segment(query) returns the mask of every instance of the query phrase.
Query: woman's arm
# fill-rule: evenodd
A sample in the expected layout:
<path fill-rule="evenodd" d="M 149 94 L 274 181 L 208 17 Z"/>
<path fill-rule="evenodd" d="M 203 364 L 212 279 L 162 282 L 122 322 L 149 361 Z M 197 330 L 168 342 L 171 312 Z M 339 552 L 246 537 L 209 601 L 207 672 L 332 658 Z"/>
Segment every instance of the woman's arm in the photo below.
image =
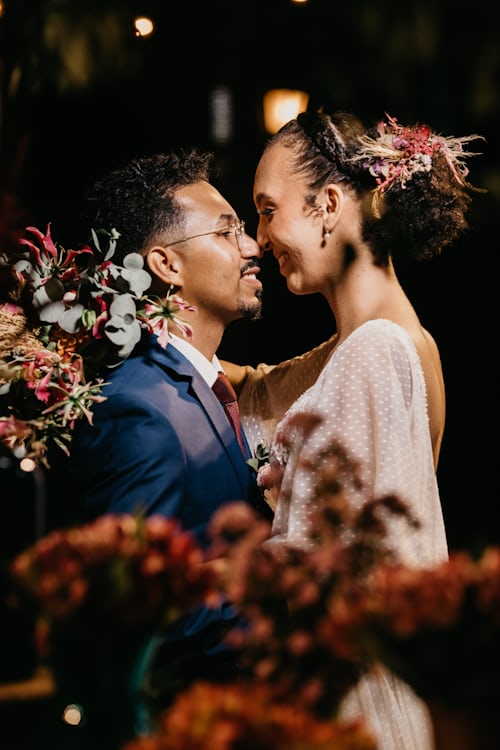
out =
<path fill-rule="evenodd" d="M 331 353 L 336 343 L 337 334 L 333 334 L 329 339 L 306 353 L 292 358 L 275 365 L 259 364 L 255 368 L 248 365 L 239 365 L 223 360 L 221 363 L 238 394 L 241 419 L 252 450 L 260 443 L 270 441 L 277 423 L 295 400 L 314 383 Z"/>

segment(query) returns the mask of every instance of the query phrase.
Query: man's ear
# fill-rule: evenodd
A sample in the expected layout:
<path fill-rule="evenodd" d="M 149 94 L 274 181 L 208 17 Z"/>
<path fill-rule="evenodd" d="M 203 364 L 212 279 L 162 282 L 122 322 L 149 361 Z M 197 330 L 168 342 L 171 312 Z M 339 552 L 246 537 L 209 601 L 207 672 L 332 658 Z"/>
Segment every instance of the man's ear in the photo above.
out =
<path fill-rule="evenodd" d="M 172 248 L 155 245 L 148 250 L 146 254 L 146 262 L 149 269 L 156 278 L 168 286 L 172 285 L 178 288 L 182 287 L 182 265 L 178 256 Z"/>

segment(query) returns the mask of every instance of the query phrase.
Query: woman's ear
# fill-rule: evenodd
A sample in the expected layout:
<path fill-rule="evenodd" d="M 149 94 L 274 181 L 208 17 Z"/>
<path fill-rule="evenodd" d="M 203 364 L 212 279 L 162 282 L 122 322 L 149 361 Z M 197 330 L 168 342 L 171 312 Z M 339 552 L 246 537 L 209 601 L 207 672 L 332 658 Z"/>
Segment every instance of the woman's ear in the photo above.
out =
<path fill-rule="evenodd" d="M 346 196 L 341 186 L 335 183 L 330 183 L 325 186 L 323 199 L 324 215 L 323 237 L 326 239 L 330 236 L 340 219 L 345 204 Z"/>
<path fill-rule="evenodd" d="M 345 198 L 345 195 L 341 187 L 335 183 L 328 183 L 322 189 L 316 198 L 315 215 L 320 217 L 322 222 L 322 241 L 321 246 L 324 247 L 335 228 L 340 218 Z"/>
<path fill-rule="evenodd" d="M 146 254 L 146 262 L 149 269 L 156 279 L 168 286 L 172 285 L 179 289 L 182 285 L 182 276 L 181 271 L 182 265 L 175 251 L 171 248 L 155 245 L 148 250 Z"/>
<path fill-rule="evenodd" d="M 328 217 L 329 216 L 335 221 L 337 221 L 342 209 L 345 199 L 345 195 L 341 186 L 335 183 L 330 183 L 325 187 L 326 197 L 325 206 Z"/>

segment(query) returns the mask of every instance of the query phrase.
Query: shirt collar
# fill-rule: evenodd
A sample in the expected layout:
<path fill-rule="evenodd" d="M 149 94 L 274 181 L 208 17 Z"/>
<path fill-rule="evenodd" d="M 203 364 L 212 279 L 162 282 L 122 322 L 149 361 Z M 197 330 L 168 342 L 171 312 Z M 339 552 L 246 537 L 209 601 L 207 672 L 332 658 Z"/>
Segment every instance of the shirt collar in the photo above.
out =
<path fill-rule="evenodd" d="M 215 354 L 210 362 L 203 354 L 184 338 L 171 333 L 167 346 L 173 346 L 185 356 L 205 380 L 211 388 L 217 378 L 217 373 L 222 370 L 220 362 Z"/>

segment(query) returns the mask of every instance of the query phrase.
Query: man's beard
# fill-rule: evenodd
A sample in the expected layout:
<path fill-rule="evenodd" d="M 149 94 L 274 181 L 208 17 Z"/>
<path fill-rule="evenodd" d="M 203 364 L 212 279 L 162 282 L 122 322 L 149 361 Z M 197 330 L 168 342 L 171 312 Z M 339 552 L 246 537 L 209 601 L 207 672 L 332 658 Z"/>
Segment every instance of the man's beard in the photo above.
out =
<path fill-rule="evenodd" d="M 249 302 L 240 300 L 238 308 L 241 318 L 254 321 L 260 319 L 262 315 L 262 290 L 257 291 L 253 300 Z"/>

